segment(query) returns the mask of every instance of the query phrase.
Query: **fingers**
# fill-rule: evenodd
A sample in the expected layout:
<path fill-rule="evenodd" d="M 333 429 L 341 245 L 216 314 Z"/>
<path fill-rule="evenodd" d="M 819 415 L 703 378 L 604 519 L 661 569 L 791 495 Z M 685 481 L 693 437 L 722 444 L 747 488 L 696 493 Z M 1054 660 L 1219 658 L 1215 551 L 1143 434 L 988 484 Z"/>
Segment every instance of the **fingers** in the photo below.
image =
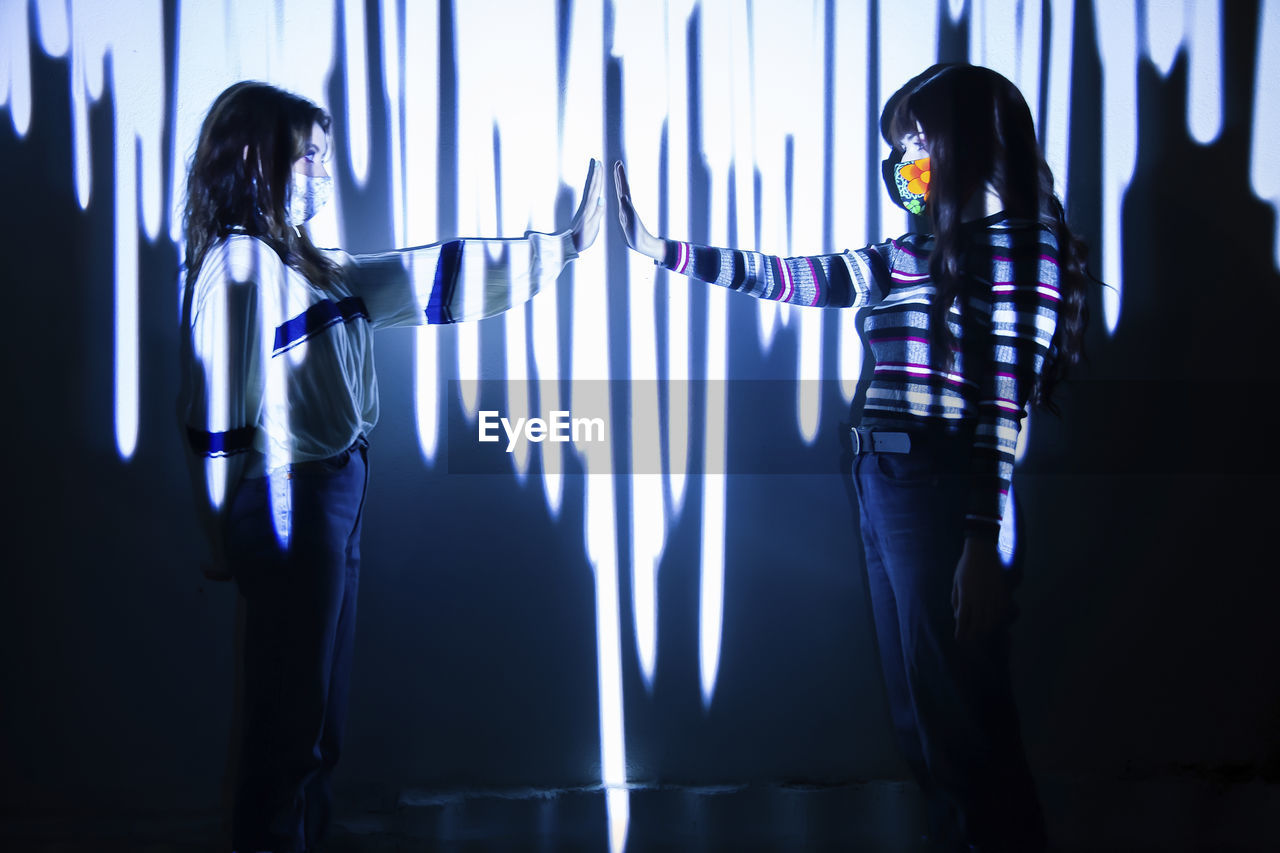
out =
<path fill-rule="evenodd" d="M 955 630 L 955 637 L 957 641 L 964 641 L 968 639 L 972 630 L 972 609 L 966 603 L 962 601 L 955 614 L 956 625 Z"/>
<path fill-rule="evenodd" d="M 598 233 L 603 214 L 603 165 L 593 157 L 589 164 L 588 174 L 585 182 L 581 201 L 570 226 L 571 236 L 575 250 L 580 252 L 592 244 Z"/>
<path fill-rule="evenodd" d="M 630 197 L 630 191 L 624 166 L 620 160 L 615 162 L 614 171 L 614 181 L 618 204 L 618 217 L 625 236 L 629 245 L 634 245 L 632 231 L 634 215 Z"/>
<path fill-rule="evenodd" d="M 625 168 L 621 160 L 615 162 L 614 172 L 615 182 L 615 187 L 619 200 L 629 199 L 630 195 L 630 191 Z"/>
<path fill-rule="evenodd" d="M 639 251 L 644 229 L 634 208 L 631 197 L 629 183 L 624 164 L 620 160 L 615 162 L 614 172 L 615 186 L 618 202 L 618 218 L 626 241 L 629 247 Z"/>
<path fill-rule="evenodd" d="M 602 168 L 597 160 L 593 158 L 589 164 L 589 168 L 579 207 L 572 218 L 575 226 L 586 219 L 598 204 L 597 202 L 600 195 L 601 174 Z"/>

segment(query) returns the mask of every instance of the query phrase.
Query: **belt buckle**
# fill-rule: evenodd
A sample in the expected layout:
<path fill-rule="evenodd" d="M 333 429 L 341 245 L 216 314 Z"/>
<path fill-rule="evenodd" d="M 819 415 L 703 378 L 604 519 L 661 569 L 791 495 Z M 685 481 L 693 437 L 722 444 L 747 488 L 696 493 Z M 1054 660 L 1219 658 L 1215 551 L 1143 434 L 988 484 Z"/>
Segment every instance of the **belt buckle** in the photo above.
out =
<path fill-rule="evenodd" d="M 858 455 L 862 452 L 861 443 L 861 436 L 858 427 L 853 427 L 851 430 L 853 449 L 853 455 Z"/>

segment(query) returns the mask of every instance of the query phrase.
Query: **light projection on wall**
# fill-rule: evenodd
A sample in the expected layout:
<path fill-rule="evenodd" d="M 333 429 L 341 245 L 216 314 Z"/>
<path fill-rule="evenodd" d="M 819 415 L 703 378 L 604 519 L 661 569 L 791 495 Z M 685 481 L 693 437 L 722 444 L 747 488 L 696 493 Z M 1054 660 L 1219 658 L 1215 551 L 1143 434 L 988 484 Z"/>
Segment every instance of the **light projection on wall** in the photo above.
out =
<path fill-rule="evenodd" d="M 115 224 L 114 276 L 115 440 L 121 459 L 133 457 L 139 434 L 138 239 L 180 241 L 184 167 L 206 107 L 234 80 L 256 77 L 298 92 L 326 106 L 331 79 L 344 95 L 335 119 L 347 146 L 336 154 L 362 191 L 384 194 L 396 245 L 419 245 L 458 235 L 516 234 L 554 222 L 557 191 L 577 191 L 584 164 L 616 142 L 628 164 L 636 205 L 666 234 L 786 255 L 853 248 L 907 230 L 906 217 L 869 178 L 883 155 L 874 127 L 885 98 L 943 51 L 943 26 L 960 26 L 969 43 L 945 46 L 1010 77 L 1028 98 L 1061 194 L 1070 181 L 1097 180 L 1101 196 L 1100 253 L 1106 329 L 1118 329 L 1124 303 L 1121 214 L 1137 160 L 1137 78 L 1143 59 L 1166 75 L 1181 54 L 1188 64 L 1187 129 L 1194 141 L 1209 145 L 1221 131 L 1222 4 L 1216 0 L 880 0 L 707 0 L 471 0 L 446 5 L 412 0 L 206 0 L 173 4 L 176 45 L 165 45 L 164 6 L 157 0 L 4 0 L 0 5 L 0 101 L 19 137 L 28 133 L 34 110 L 59 106 L 32 103 L 30 46 L 69 63 L 76 200 L 88 216 L 109 216 Z M 567 489 L 581 490 L 586 506 L 584 550 L 595 574 L 601 761 L 614 851 L 625 845 L 628 820 L 622 666 L 624 642 L 632 641 L 646 688 L 659 668 L 659 569 L 672 525 L 683 516 L 700 520 L 699 660 L 703 704 L 714 699 L 720 659 L 729 518 L 724 470 L 734 403 L 723 380 L 738 378 L 728 357 L 730 294 L 708 287 L 705 325 L 693 328 L 689 287 L 633 253 L 613 269 L 607 265 L 617 237 L 609 220 L 597 243 L 577 262 L 569 325 L 560 325 L 556 288 L 491 322 L 505 335 L 506 413 L 513 419 L 543 412 L 571 407 L 572 380 L 654 380 L 613 383 L 630 413 L 628 475 L 601 445 L 524 444 L 512 457 L 512 474 L 524 481 L 538 453 L 542 499 L 556 517 Z M 846 400 L 853 399 L 864 360 L 851 311 L 838 318 L 835 358 L 825 358 L 819 313 L 757 302 L 753 321 L 755 346 L 790 366 L 795 382 L 795 440 L 811 443 L 825 417 L 814 379 L 835 378 Z M 415 414 L 423 462 L 434 467 L 451 378 L 469 416 L 477 414 L 480 347 L 477 326 L 463 324 L 449 340 L 427 327 L 415 332 Z M 1280 0 L 1262 0 L 1250 179 L 1256 194 L 1280 211 L 1280 168 L 1269 147 L 1280 124 Z M 1077 177 L 1068 159 L 1076 35 L 1095 31 L 1101 70 L 1101 176 Z M 114 209 L 105 211 L 91 194 L 91 145 L 111 145 Z M 342 245 L 341 197 L 312 223 L 317 244 Z M 90 140 L 89 107 L 109 96 L 114 138 Z M 441 176 L 436 153 L 446 135 L 457 140 L 457 174 Z M 610 291 L 627 339 L 610 362 Z M 457 98 L 442 101 L 441 56 L 452 56 Z M 709 181 L 705 207 L 689 208 L 694 172 Z M 705 366 L 695 374 L 690 341 L 706 340 Z M 566 453 L 575 453 L 587 476 L 565 479 Z M 620 597 L 628 588 L 634 622 L 624 631 Z M 455 231 L 441 233 L 441 201 L 452 211 Z M 611 66 L 620 73 L 618 93 L 607 91 Z M 560 376 L 559 354 L 568 350 L 570 376 Z M 457 375 L 441 376 L 441 362 L 457 364 Z M 385 121 L 385 134 L 372 136 L 375 115 Z M 666 418 L 659 419 L 659 387 L 664 387 Z"/>

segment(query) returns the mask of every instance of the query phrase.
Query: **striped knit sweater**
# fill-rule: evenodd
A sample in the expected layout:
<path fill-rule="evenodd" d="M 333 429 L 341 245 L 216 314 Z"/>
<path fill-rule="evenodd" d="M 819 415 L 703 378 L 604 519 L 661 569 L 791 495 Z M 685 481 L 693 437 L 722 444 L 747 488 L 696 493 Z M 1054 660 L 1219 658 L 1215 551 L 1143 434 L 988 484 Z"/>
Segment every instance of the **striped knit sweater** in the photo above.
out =
<path fill-rule="evenodd" d="M 964 225 L 963 291 L 951 307 L 948 322 L 956 341 L 952 363 L 944 370 L 934 355 L 929 307 L 936 291 L 928 270 L 933 237 L 916 233 L 842 254 L 788 258 L 667 241 L 665 268 L 761 298 L 805 306 L 865 308 L 864 321 L 875 365 L 864 405 L 863 425 L 906 430 L 929 426 L 972 435 L 970 500 L 966 509 L 966 534 L 992 540 L 997 537 L 1011 480 L 1021 420 L 1051 344 L 1058 315 L 1058 247 L 1053 231 L 1039 223 L 996 215 Z"/>

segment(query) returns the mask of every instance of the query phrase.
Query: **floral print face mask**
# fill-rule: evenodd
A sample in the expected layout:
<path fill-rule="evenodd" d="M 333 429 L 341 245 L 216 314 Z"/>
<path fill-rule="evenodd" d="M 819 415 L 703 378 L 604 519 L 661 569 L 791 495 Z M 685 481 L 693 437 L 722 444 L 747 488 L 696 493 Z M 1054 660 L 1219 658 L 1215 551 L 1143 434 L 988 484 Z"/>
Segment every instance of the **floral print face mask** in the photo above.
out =
<path fill-rule="evenodd" d="M 894 168 L 893 175 L 900 204 L 911 213 L 918 215 L 924 214 L 929 193 L 930 174 L 930 159 L 926 157 L 917 160 L 898 163 Z"/>

